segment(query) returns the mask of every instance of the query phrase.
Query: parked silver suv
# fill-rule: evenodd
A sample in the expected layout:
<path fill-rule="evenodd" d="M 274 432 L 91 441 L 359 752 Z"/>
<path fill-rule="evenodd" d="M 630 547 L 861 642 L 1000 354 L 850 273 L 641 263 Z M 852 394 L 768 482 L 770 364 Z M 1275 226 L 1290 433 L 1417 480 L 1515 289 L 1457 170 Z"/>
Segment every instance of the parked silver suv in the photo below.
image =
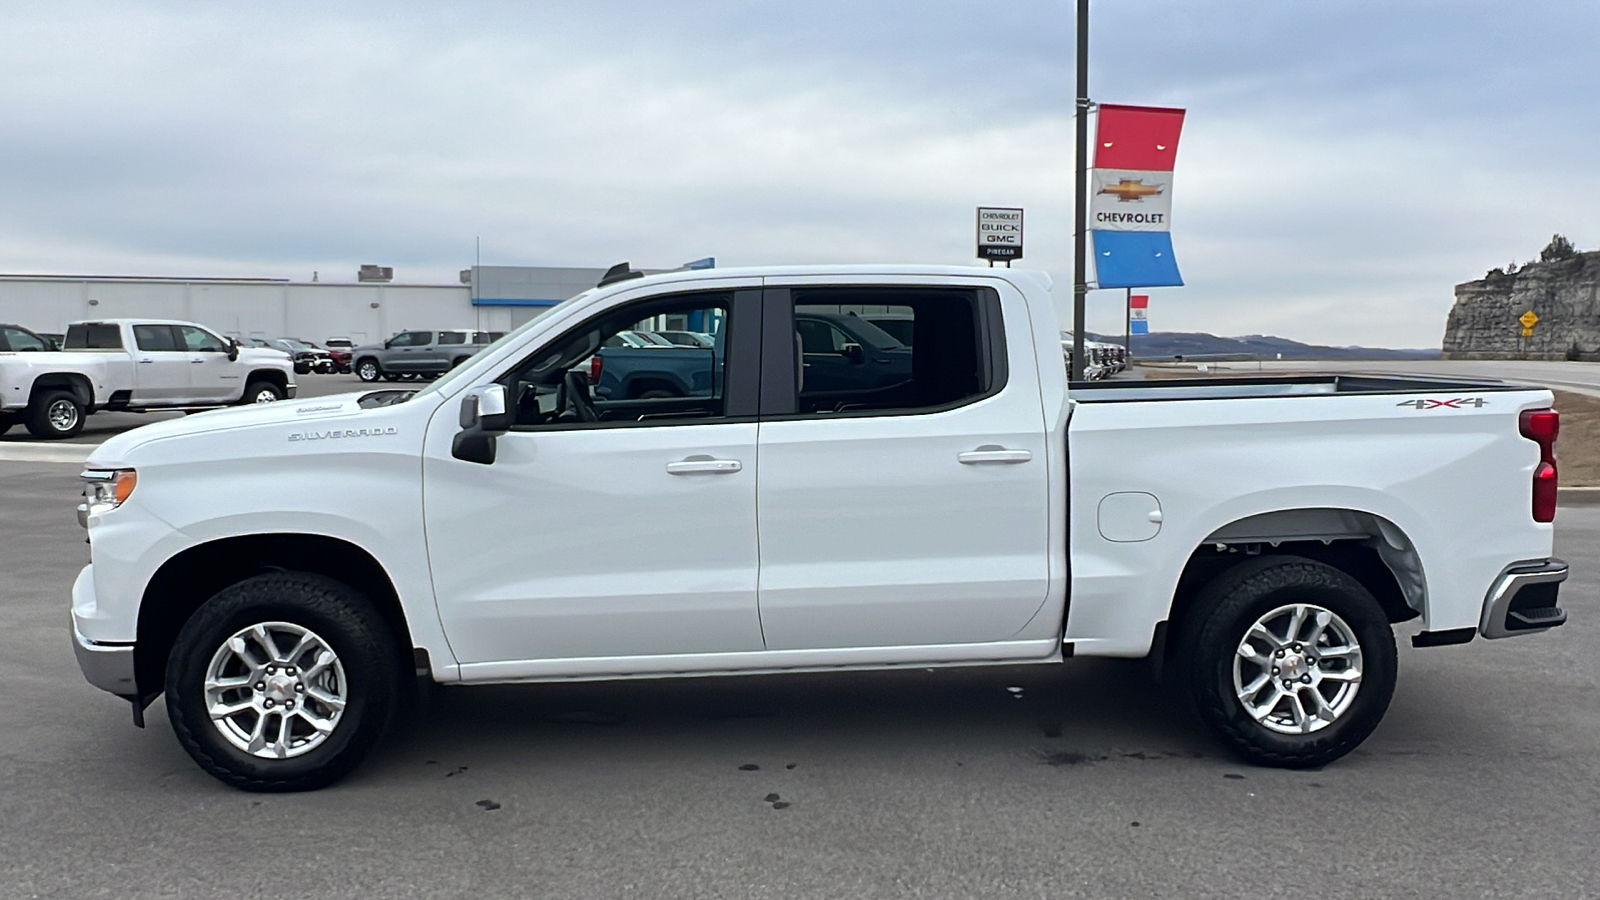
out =
<path fill-rule="evenodd" d="M 352 353 L 352 369 L 362 381 L 372 382 L 380 379 L 395 380 L 404 377 L 433 378 L 461 364 L 488 344 L 502 336 L 503 332 L 463 330 L 407 331 L 398 333 L 380 345 L 357 346 Z"/>

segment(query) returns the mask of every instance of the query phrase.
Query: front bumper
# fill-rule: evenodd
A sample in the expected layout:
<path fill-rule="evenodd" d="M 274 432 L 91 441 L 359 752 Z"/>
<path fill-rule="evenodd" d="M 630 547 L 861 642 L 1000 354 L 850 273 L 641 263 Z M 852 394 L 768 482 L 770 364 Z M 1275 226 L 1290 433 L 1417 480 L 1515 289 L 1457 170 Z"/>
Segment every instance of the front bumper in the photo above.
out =
<path fill-rule="evenodd" d="M 83 635 L 85 617 L 92 617 L 97 607 L 92 567 L 84 567 L 72 587 L 72 634 L 75 656 L 87 681 L 96 687 L 125 698 L 132 698 L 138 695 L 134 657 L 134 643 L 130 641 L 91 641 Z"/>
<path fill-rule="evenodd" d="M 1559 585 L 1567 579 L 1569 568 L 1563 560 L 1551 558 L 1546 560 L 1519 563 L 1509 567 L 1497 578 L 1486 596 L 1478 631 L 1486 639 L 1495 639 L 1540 632 L 1566 623 L 1566 614 L 1557 604 Z"/>
<path fill-rule="evenodd" d="M 73 646 L 78 663 L 87 681 L 94 686 L 123 698 L 132 699 L 138 695 L 135 673 L 134 644 L 105 644 L 92 642 L 83 637 L 74 622 L 73 629 Z"/>

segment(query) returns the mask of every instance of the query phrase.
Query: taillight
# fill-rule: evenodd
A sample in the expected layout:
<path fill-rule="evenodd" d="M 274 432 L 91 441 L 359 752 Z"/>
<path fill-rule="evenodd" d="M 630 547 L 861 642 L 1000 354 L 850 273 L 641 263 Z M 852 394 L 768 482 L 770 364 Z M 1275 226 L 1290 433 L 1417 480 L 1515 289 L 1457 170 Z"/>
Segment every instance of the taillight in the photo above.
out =
<path fill-rule="evenodd" d="M 603 368 L 603 361 L 601 356 L 597 354 L 591 358 L 590 373 L 590 381 L 591 385 L 599 385 L 601 375 Z"/>
<path fill-rule="evenodd" d="M 1558 491 L 1558 477 L 1555 455 L 1555 444 L 1559 430 L 1559 413 L 1554 409 L 1524 410 L 1519 419 L 1520 435 L 1539 444 L 1541 460 L 1533 475 L 1532 494 L 1532 515 L 1536 522 L 1552 522 L 1555 516 Z"/>

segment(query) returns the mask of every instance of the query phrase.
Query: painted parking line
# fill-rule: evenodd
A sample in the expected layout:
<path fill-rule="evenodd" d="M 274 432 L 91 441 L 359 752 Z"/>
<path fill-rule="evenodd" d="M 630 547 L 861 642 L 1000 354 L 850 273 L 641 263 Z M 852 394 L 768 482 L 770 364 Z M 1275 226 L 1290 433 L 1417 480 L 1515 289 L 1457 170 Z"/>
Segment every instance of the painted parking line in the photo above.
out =
<path fill-rule="evenodd" d="M 0 443 L 0 461 L 61 463 L 66 464 L 82 464 L 94 450 L 98 448 L 99 444 L 44 444 L 22 443 Z"/>

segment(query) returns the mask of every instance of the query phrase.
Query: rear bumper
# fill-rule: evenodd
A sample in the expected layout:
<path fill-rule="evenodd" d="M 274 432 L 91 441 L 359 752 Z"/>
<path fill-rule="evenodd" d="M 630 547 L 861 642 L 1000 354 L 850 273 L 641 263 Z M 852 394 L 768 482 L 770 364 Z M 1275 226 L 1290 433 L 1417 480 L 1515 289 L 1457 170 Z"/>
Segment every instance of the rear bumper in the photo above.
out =
<path fill-rule="evenodd" d="M 1518 563 L 1507 568 L 1494 582 L 1485 599 L 1478 632 L 1486 639 L 1495 639 L 1544 631 L 1566 623 L 1566 614 L 1558 606 L 1557 601 L 1560 584 L 1567 579 L 1569 568 L 1563 560 L 1551 559 Z"/>

